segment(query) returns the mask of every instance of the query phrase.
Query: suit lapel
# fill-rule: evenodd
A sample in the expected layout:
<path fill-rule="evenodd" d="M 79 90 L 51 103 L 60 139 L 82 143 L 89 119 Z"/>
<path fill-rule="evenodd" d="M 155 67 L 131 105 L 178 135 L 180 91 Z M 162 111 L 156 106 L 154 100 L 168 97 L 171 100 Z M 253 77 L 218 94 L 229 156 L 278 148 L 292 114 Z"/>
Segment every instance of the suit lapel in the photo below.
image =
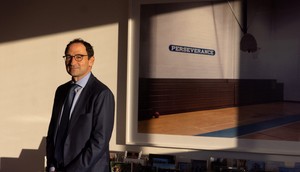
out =
<path fill-rule="evenodd" d="M 84 108 L 85 107 L 84 104 L 88 103 L 87 101 L 91 94 L 92 89 L 91 88 L 95 78 L 94 77 L 92 74 L 91 75 L 86 85 L 83 89 L 75 106 L 71 117 L 68 131 L 72 131 L 72 129 L 76 123 L 76 122 L 80 116 L 80 115 L 86 111 Z"/>
<path fill-rule="evenodd" d="M 59 97 L 58 98 L 56 103 L 58 104 L 53 107 L 55 107 L 55 111 L 56 117 L 55 122 L 56 120 L 56 125 L 54 134 L 54 138 L 56 138 L 57 132 L 59 126 L 60 118 L 62 114 L 62 108 L 66 97 L 68 93 L 69 88 L 70 90 L 71 82 L 66 83 L 64 86 L 63 86 L 58 94 Z"/>

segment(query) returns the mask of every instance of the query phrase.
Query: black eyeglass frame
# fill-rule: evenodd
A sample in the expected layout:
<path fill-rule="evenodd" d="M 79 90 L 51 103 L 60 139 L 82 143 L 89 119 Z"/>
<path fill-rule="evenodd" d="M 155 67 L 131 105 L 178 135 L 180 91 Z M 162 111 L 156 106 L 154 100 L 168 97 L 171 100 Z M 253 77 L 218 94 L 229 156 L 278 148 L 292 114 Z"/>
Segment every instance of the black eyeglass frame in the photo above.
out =
<path fill-rule="evenodd" d="M 78 62 L 82 61 L 84 57 L 84 56 L 88 56 L 89 55 L 75 54 L 76 55 L 71 56 L 73 55 L 66 55 L 62 57 L 66 60 L 64 61 L 70 61 L 74 56 L 74 59 Z"/>

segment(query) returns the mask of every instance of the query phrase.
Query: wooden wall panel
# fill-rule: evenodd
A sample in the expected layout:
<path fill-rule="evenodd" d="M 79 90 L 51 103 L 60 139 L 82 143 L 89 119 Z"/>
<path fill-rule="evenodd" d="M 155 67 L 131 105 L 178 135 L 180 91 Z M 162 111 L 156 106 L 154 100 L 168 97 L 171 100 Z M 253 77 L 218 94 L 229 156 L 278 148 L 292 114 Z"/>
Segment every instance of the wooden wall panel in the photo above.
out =
<path fill-rule="evenodd" d="M 155 112 L 159 112 L 160 115 L 187 112 L 208 109 L 212 109 L 225 107 L 229 107 L 252 104 L 263 103 L 278 101 L 282 101 L 283 97 L 283 85 L 276 82 L 276 80 L 263 80 L 253 79 L 249 80 L 227 79 L 164 79 L 140 78 L 139 83 L 139 119 L 148 118 L 152 116 Z"/>

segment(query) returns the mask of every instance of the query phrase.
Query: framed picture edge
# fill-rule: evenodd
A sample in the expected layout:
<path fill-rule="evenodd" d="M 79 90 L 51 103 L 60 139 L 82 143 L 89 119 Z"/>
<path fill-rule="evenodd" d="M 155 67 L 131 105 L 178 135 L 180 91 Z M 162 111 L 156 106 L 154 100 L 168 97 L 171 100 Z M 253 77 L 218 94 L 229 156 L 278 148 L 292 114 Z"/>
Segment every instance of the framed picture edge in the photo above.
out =
<path fill-rule="evenodd" d="M 127 67 L 126 110 L 126 145 L 134 145 L 158 147 L 163 147 L 185 149 L 230 151 L 238 152 L 261 153 L 280 155 L 300 156 L 300 150 L 300 142 L 294 141 L 282 141 L 260 140 L 247 139 L 227 138 L 213 137 L 191 136 L 176 135 L 156 134 L 152 134 L 138 133 L 138 120 L 137 116 L 138 108 L 138 84 L 139 66 L 138 68 L 139 60 L 139 42 L 140 6 L 143 4 L 158 4 L 164 2 L 172 3 L 183 2 L 196 2 L 191 0 L 169 0 L 165 1 L 159 0 L 144 0 L 140 1 L 136 0 L 130 0 L 130 12 L 128 22 L 128 42 Z"/>

